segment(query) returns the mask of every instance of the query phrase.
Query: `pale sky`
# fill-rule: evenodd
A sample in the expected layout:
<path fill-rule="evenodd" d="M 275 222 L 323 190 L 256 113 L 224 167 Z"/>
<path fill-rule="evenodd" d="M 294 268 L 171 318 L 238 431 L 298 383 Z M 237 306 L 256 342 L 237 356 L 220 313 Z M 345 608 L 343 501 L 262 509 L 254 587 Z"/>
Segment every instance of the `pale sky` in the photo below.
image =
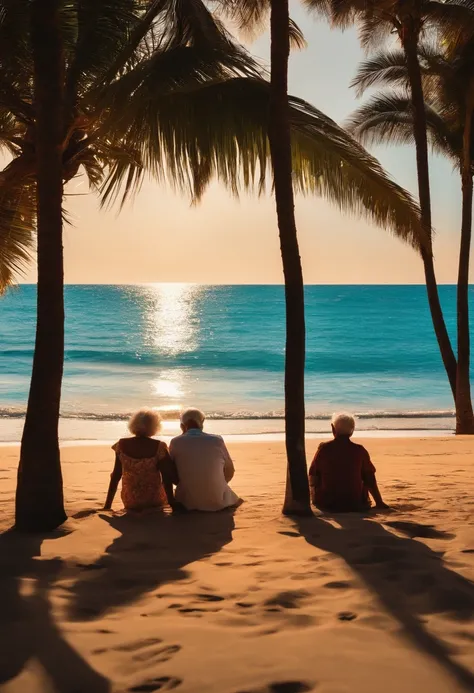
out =
<path fill-rule="evenodd" d="M 66 282 L 73 283 L 196 282 L 201 283 L 281 283 L 282 275 L 277 226 L 273 199 L 246 197 L 237 202 L 218 184 L 213 185 L 198 207 L 191 207 L 188 200 L 153 182 L 146 183 L 138 197 L 118 214 L 116 210 L 102 212 L 93 193 L 87 193 L 86 182 L 74 181 L 67 207 L 74 225 L 65 230 Z M 306 283 L 423 283 L 422 262 L 413 251 L 391 237 L 387 231 L 342 214 L 320 197 L 297 198 L 296 206 L 298 229 Z M 294 1 L 292 15 L 302 29 L 308 42 L 307 50 L 291 54 L 290 92 L 307 100 L 341 124 L 358 103 L 348 85 L 362 56 L 355 33 L 331 31 L 325 23 L 310 16 Z M 460 184 L 448 161 L 436 157 L 432 169 L 432 192 L 437 239 L 435 249 L 439 283 L 452 283 L 456 281 L 460 218 Z M 395 179 L 411 191 L 416 192 L 414 149 L 394 147 L 374 152 Z M 266 59 L 269 51 L 268 36 L 262 36 L 251 48 L 255 54 Z M 33 267 L 23 281 L 36 281 Z"/>

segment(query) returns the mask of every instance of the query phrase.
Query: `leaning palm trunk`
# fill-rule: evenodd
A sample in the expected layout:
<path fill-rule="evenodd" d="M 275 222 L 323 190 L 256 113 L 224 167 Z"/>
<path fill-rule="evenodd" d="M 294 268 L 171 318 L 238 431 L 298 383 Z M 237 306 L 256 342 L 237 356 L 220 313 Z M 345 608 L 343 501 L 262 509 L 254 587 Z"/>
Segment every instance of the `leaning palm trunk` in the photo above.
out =
<path fill-rule="evenodd" d="M 474 98 L 473 87 L 468 91 L 463 141 L 463 153 L 461 169 L 462 181 L 462 221 L 457 293 L 457 314 L 458 352 L 456 394 L 456 434 L 474 434 L 474 417 L 471 397 L 470 378 L 470 342 L 469 319 L 469 266 L 472 226 L 473 183 L 471 153 L 472 123 L 474 111 Z"/>
<path fill-rule="evenodd" d="M 16 527 L 28 531 L 46 531 L 54 529 L 65 521 L 58 435 L 58 425 L 64 350 L 63 260 L 62 237 L 62 211 L 63 181 L 62 158 L 64 60 L 62 46 L 59 9 L 61 4 L 60 0 L 35 0 L 32 5 L 32 38 L 34 61 L 35 105 L 37 118 L 36 137 L 37 167 L 37 262 L 38 270 L 37 293 L 37 327 L 32 377 L 22 442 L 16 499 Z"/>
<path fill-rule="evenodd" d="M 414 128 L 414 136 L 416 149 L 417 169 L 421 218 L 427 237 L 432 238 L 432 226 L 427 134 L 426 115 L 421 73 L 417 50 L 417 33 L 408 25 L 402 36 L 402 43 L 406 55 L 413 110 Z M 455 401 L 456 401 L 456 377 L 457 366 L 455 357 L 447 330 L 440 302 L 438 288 L 435 273 L 432 247 L 422 249 L 422 255 L 428 299 L 433 324 L 441 355 Z"/>
<path fill-rule="evenodd" d="M 298 243 L 294 207 L 294 196 L 292 176 L 292 162 L 288 96 L 288 65 L 290 46 L 288 0 L 271 0 L 271 87 L 269 132 L 281 250 L 285 283 L 286 313 L 285 409 L 286 448 L 288 464 L 287 487 L 283 510 L 284 514 L 310 514 L 310 510 L 305 448 L 305 413 L 304 390 L 305 346 L 304 285 Z"/>

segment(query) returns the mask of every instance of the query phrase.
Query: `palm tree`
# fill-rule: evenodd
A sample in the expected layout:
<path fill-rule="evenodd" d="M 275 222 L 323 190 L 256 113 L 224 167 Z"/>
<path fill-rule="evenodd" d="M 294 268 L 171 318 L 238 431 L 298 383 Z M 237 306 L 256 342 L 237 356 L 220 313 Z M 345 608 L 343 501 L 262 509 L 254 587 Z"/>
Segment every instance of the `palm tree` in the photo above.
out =
<path fill-rule="evenodd" d="M 419 58 L 424 86 L 426 119 L 429 137 L 432 147 L 452 159 L 461 173 L 462 193 L 462 218 L 457 293 L 457 343 L 456 432 L 474 434 L 474 421 L 470 383 L 469 275 L 469 264 L 472 229 L 473 175 L 473 156 L 474 136 L 472 130 L 474 107 L 474 39 L 455 47 L 447 45 L 441 48 L 429 45 L 421 45 Z M 354 83 L 361 93 L 368 88 L 380 84 L 398 88 L 375 96 L 352 116 L 348 127 L 362 142 L 413 142 L 413 113 L 407 92 L 408 78 L 406 62 L 402 52 L 382 52 L 362 64 Z"/>
<path fill-rule="evenodd" d="M 458 372 L 456 359 L 447 330 L 440 302 L 435 272 L 432 245 L 432 223 L 427 131 L 421 70 L 418 58 L 419 42 L 431 31 L 438 32 L 446 39 L 456 42 L 461 38 L 472 35 L 473 26 L 471 10 L 473 6 L 472 0 L 449 0 L 442 2 L 435 0 L 305 0 L 308 6 L 330 18 L 333 24 L 345 27 L 354 23 L 359 24 L 362 43 L 369 49 L 375 46 L 395 32 L 398 36 L 404 53 L 409 83 L 411 104 L 413 112 L 413 130 L 416 152 L 420 208 L 423 227 L 430 240 L 429 246 L 421 250 L 431 316 L 441 355 L 449 381 L 455 402 Z"/>
<path fill-rule="evenodd" d="M 31 32 L 34 96 L 33 102 L 36 114 L 35 146 L 36 150 L 38 291 L 37 327 L 33 370 L 19 466 L 16 502 L 16 525 L 18 529 L 48 531 L 63 523 L 66 518 L 64 509 L 58 437 L 58 425 L 64 350 L 64 305 L 62 285 L 63 278 L 62 217 L 63 175 L 61 144 L 63 139 L 64 93 L 64 72 L 65 66 L 60 19 L 60 0 L 33 0 L 31 10 Z M 38 455 L 43 464 L 31 464 Z M 35 446 L 35 440 L 41 441 L 42 447 Z"/>
<path fill-rule="evenodd" d="M 288 466 L 286 491 L 283 512 L 287 514 L 304 514 L 310 511 L 305 448 L 305 409 L 304 390 L 305 342 L 304 286 L 294 210 L 294 194 L 292 181 L 291 138 L 288 107 L 288 64 L 291 40 L 300 48 L 305 40 L 290 18 L 288 0 L 229 0 L 224 7 L 244 30 L 266 26 L 268 12 L 270 12 L 271 62 L 270 138 L 276 203 L 285 286 L 286 308 L 285 395 L 285 415 L 286 447 Z"/>
<path fill-rule="evenodd" d="M 291 134 L 289 116 L 288 91 L 288 65 L 290 50 L 290 22 L 288 0 L 271 0 L 270 32 L 271 36 L 271 83 L 269 133 L 274 182 L 275 197 L 285 284 L 286 315 L 285 388 L 285 421 L 288 473 L 287 489 L 283 510 L 284 514 L 311 514 L 305 447 L 305 404 L 304 387 L 305 365 L 305 321 L 304 282 L 297 235 L 292 174 Z"/>
<path fill-rule="evenodd" d="M 236 194 L 242 188 L 263 190 L 269 169 L 268 118 L 271 88 L 252 59 L 230 36 L 200 0 L 78 0 L 58 3 L 65 71 L 62 88 L 56 90 L 56 100 L 62 102 L 62 135 L 60 145 L 63 185 L 84 170 L 92 188 L 98 191 L 104 203 L 112 203 L 118 196 L 122 203 L 139 188 L 146 172 L 199 199 L 214 175 Z M 31 85 L 41 83 L 33 68 L 38 60 L 27 18 L 35 7 L 30 0 L 0 0 L 0 126 L 0 140 L 13 157 L 1 174 L 0 248 L 12 227 L 16 243 L 0 260 L 8 283 L 16 264 L 26 259 L 35 219 L 30 210 L 40 172 L 40 150 L 46 146 L 39 120 L 39 104 Z M 334 122 L 302 100 L 289 97 L 294 186 L 298 190 L 324 194 L 345 209 L 361 213 L 391 230 L 420 250 L 425 242 L 416 205 L 404 190 L 390 181 L 376 160 Z M 58 468 L 57 422 L 58 414 L 58 376 L 62 369 L 63 315 L 57 297 L 51 317 L 46 321 L 49 291 L 62 294 L 61 235 L 57 228 L 38 239 L 38 326 L 38 346 L 22 444 L 17 507 L 18 525 L 28 529 L 48 528 L 62 520 L 62 512 L 57 512 L 53 521 L 49 506 L 62 507 L 61 479 L 41 472 Z M 48 489 L 42 494 L 34 493 L 40 475 Z M 50 191 L 58 212 L 60 201 L 55 188 Z M 54 340 L 54 351 L 50 355 L 43 345 Z M 41 75 L 42 85 L 50 75 Z"/>

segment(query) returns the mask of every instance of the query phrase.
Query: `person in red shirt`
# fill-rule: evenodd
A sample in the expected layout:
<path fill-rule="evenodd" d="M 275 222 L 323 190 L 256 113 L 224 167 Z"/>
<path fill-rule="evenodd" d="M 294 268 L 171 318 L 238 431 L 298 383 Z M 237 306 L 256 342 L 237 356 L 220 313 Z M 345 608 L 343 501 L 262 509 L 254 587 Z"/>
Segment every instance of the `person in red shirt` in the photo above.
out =
<path fill-rule="evenodd" d="M 331 425 L 334 439 L 320 444 L 309 470 L 309 479 L 312 503 L 321 510 L 336 512 L 354 512 L 367 510 L 371 507 L 370 494 L 374 500 L 377 508 L 389 508 L 384 502 L 378 487 L 375 474 L 376 470 L 370 459 L 368 451 L 361 445 L 353 443 L 350 439 L 355 429 L 355 422 L 354 417 L 348 414 L 338 414 L 333 416 Z"/>

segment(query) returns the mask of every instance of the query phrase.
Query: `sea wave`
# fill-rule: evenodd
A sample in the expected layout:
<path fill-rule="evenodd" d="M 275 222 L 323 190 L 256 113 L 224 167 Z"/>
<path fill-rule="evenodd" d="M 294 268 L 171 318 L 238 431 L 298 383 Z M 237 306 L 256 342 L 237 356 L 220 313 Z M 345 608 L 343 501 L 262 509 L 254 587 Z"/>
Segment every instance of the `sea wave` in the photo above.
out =
<path fill-rule="evenodd" d="M 373 411 L 355 412 L 354 416 L 359 420 L 374 419 L 437 419 L 453 418 L 456 413 L 452 410 L 424 410 L 420 411 Z M 280 410 L 273 410 L 261 412 L 240 410 L 242 411 L 214 411 L 206 413 L 206 418 L 212 420 L 284 420 L 284 412 Z M 60 414 L 62 419 L 109 421 L 118 421 L 127 420 L 133 413 L 129 411 L 119 412 L 65 411 Z M 22 408 L 9 407 L 0 409 L 0 418 L 11 419 L 23 419 L 27 410 Z M 180 414 L 180 409 L 167 409 L 163 411 L 158 408 L 160 414 L 164 420 L 176 420 Z M 305 418 L 311 421 L 326 420 L 332 417 L 333 412 L 323 412 L 321 413 L 308 413 Z"/>

